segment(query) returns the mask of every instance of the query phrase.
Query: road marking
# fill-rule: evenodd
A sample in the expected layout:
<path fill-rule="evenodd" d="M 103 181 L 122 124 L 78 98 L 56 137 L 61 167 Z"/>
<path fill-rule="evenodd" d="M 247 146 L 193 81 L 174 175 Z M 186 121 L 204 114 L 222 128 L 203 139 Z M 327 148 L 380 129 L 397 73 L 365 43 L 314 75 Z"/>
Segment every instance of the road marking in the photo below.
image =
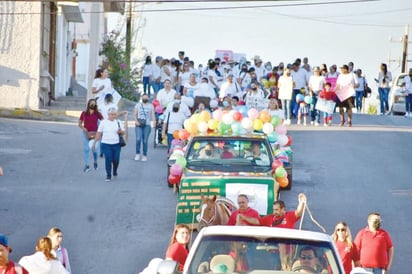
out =
<path fill-rule="evenodd" d="M 397 189 L 395 190 L 391 190 L 392 194 L 392 196 L 412 196 L 412 190 L 408 189 Z"/>

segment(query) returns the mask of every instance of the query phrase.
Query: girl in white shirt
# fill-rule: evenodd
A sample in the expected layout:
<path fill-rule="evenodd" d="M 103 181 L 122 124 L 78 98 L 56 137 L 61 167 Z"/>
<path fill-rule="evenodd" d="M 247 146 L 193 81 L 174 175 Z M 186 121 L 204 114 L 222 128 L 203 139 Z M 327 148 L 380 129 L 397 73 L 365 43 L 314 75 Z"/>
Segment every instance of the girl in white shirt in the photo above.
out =
<path fill-rule="evenodd" d="M 98 69 L 96 70 L 95 79 L 93 80 L 92 87 L 92 97 L 97 100 L 99 97 L 103 96 L 107 93 L 111 92 L 112 90 L 112 85 L 111 81 L 108 77 L 108 70 L 106 69 Z"/>

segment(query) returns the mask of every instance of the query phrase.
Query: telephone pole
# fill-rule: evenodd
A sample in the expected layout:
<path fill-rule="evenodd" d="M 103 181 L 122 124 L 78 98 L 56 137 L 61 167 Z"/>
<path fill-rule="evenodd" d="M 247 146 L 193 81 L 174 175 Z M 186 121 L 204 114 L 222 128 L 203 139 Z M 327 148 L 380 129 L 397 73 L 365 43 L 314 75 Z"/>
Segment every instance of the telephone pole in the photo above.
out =
<path fill-rule="evenodd" d="M 408 41 L 409 27 L 407 24 L 405 27 L 405 34 L 402 40 L 403 44 L 402 61 L 401 73 L 405 73 L 407 69 L 408 59 Z"/>
<path fill-rule="evenodd" d="M 129 1 L 128 4 L 128 9 L 126 17 L 126 39 L 125 52 L 127 76 L 129 76 L 130 72 L 131 64 L 131 50 L 132 30 L 132 19 L 133 11 L 132 6 L 133 8 L 132 1 Z"/>

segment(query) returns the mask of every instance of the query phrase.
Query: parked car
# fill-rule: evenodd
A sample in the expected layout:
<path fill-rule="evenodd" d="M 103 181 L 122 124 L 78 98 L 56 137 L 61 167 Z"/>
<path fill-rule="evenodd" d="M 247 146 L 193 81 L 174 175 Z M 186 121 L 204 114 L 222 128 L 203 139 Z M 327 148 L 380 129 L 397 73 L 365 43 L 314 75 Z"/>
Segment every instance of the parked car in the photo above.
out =
<path fill-rule="evenodd" d="M 211 226 L 200 231 L 191 248 L 184 266 L 183 274 L 214 273 L 263 273 L 267 274 L 304 272 L 312 273 L 344 274 L 345 273 L 336 248 L 330 236 L 323 233 L 301 230 L 265 227 L 243 226 Z M 158 273 L 176 274 L 176 262 L 170 261 L 164 261 L 159 265 Z"/>
<path fill-rule="evenodd" d="M 404 77 L 408 75 L 407 73 L 403 73 L 399 75 L 398 75 L 393 82 L 392 85 L 389 95 L 389 108 L 392 115 L 401 115 L 406 113 L 406 106 L 405 104 L 406 94 L 404 86 Z"/>
<path fill-rule="evenodd" d="M 250 206 L 257 210 L 261 215 L 272 213 L 272 204 L 278 197 L 278 192 L 273 175 L 272 163 L 275 157 L 271 146 L 266 135 L 257 133 L 236 136 L 213 134 L 195 136 L 190 139 L 186 149 L 185 157 L 187 163 L 179 184 L 179 189 L 176 220 L 177 224 L 184 223 L 197 230 L 198 217 L 202 200 L 201 195 L 209 196 L 214 195 L 227 198 L 235 204 L 239 193 L 246 194 L 250 197 Z M 291 185 L 291 164 L 286 169 L 289 181 Z M 169 166 L 173 165 L 173 160 L 169 160 Z"/>

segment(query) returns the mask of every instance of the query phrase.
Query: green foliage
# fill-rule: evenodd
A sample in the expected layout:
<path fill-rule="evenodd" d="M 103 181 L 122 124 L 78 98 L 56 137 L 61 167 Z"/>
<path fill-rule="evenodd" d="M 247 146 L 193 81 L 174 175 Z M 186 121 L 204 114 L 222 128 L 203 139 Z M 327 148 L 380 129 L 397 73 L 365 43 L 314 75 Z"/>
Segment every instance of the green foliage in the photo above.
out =
<path fill-rule="evenodd" d="M 124 98 L 134 101 L 138 101 L 140 96 L 138 93 L 138 85 L 140 77 L 139 73 L 136 69 L 128 70 L 126 62 L 125 38 L 121 36 L 119 32 L 112 31 L 105 37 L 101 45 L 101 50 L 98 55 L 104 55 L 106 58 L 104 62 L 103 67 L 107 67 L 109 71 L 109 76 L 112 82 L 113 88 L 117 90 L 122 96 Z"/>
<path fill-rule="evenodd" d="M 375 115 L 377 114 L 377 106 L 375 105 L 369 105 L 367 112 L 368 114 Z"/>

